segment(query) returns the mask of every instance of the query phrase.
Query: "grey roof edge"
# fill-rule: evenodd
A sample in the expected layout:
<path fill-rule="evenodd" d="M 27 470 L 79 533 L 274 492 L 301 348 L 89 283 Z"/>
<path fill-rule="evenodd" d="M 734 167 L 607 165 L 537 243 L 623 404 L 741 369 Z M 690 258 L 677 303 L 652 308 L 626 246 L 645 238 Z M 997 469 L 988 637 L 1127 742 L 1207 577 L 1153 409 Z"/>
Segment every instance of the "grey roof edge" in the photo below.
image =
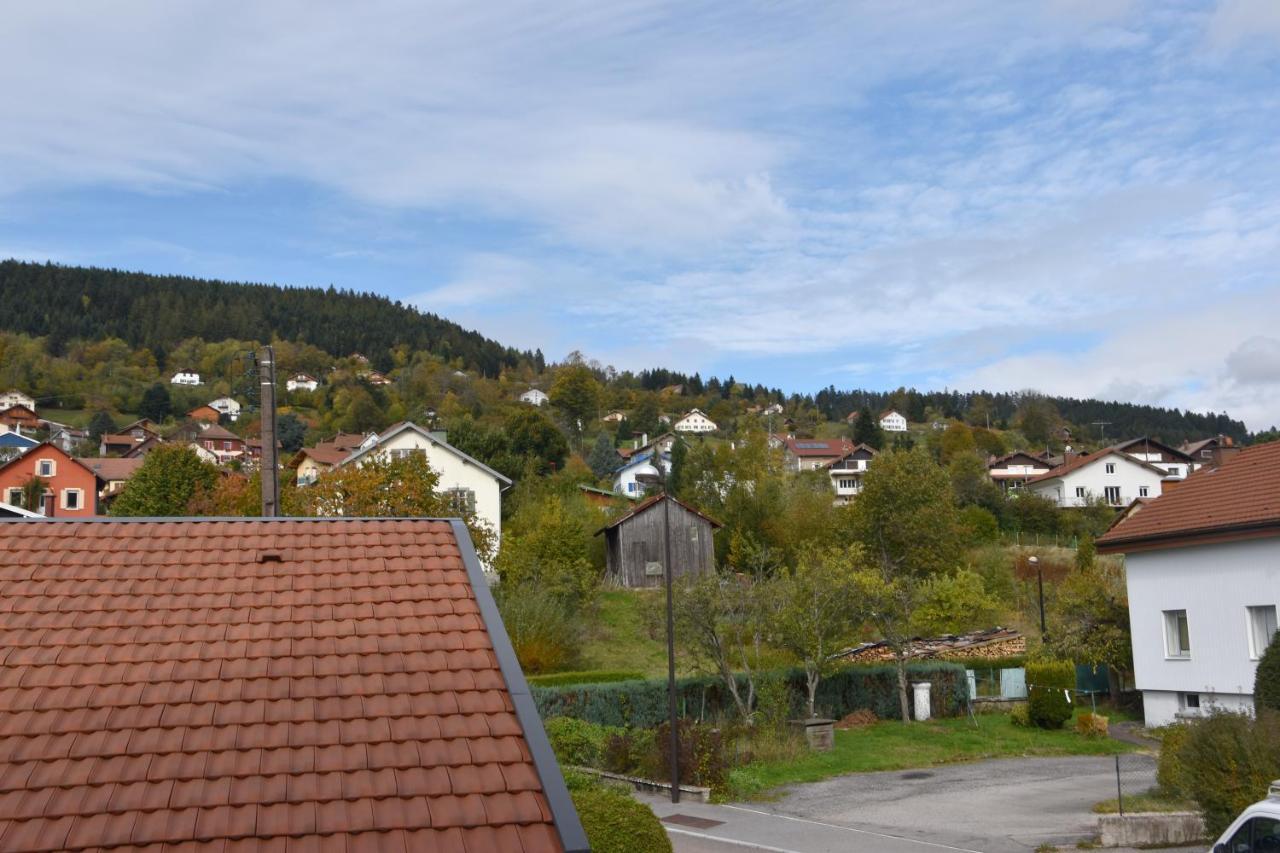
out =
<path fill-rule="evenodd" d="M 560 839 L 566 853 L 589 853 L 590 846 L 564 780 L 563 775 L 546 733 L 531 692 L 514 651 L 465 524 L 461 519 L 451 519 L 455 537 L 469 578 L 481 617 L 486 627 L 504 679 L 536 768 Z"/>
<path fill-rule="evenodd" d="M 432 442 L 445 448 L 469 463 L 478 467 L 505 484 L 504 489 L 509 487 L 514 483 L 511 479 L 445 441 L 440 440 L 431 435 L 429 431 L 410 421 L 405 421 L 395 428 L 384 433 L 378 433 L 378 442 L 368 448 L 358 449 L 336 464 L 335 467 L 343 466 L 379 448 L 385 441 L 408 429 L 412 429 Z"/>

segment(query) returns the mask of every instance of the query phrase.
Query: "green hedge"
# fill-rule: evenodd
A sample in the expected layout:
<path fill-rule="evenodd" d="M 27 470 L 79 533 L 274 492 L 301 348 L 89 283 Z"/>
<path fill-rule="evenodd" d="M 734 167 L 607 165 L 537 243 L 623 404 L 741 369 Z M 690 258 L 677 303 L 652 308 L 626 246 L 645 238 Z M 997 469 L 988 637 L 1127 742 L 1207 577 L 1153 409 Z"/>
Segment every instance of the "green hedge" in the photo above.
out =
<path fill-rule="evenodd" d="M 1026 668 L 1026 680 L 1028 687 L 1028 705 L 1031 723 L 1041 728 L 1060 729 L 1072 715 L 1072 703 L 1067 694 L 1076 687 L 1076 667 L 1068 661 L 1030 661 Z"/>
<path fill-rule="evenodd" d="M 645 679 L 645 673 L 635 671 L 599 670 L 591 671 L 565 672 L 528 676 L 527 681 L 532 686 L 552 687 L 568 685 L 596 684 Z"/>
<path fill-rule="evenodd" d="M 574 805 L 582 824 L 593 853 L 671 853 L 672 845 L 662 824 L 648 806 L 634 798 L 629 791 L 617 787 L 598 784 L 581 774 L 566 773 L 566 779 Z"/>
<path fill-rule="evenodd" d="M 1280 632 L 1277 632 L 1262 657 L 1256 670 L 1255 683 L 1255 702 L 1258 707 L 1280 712 Z"/>
<path fill-rule="evenodd" d="M 667 681 L 653 680 L 553 687 L 533 686 L 532 691 L 541 717 L 573 717 L 608 726 L 652 728 L 668 717 Z M 891 665 L 847 667 L 821 680 L 815 701 L 819 713 L 838 718 L 858 709 L 869 709 L 882 718 L 894 719 L 900 716 L 896 668 Z M 935 717 L 958 716 L 965 708 L 967 689 L 964 666 L 943 662 L 923 662 L 908 665 L 908 678 L 912 681 L 928 680 L 933 684 L 932 712 Z M 677 680 L 678 713 L 684 717 L 707 719 L 733 715 L 735 707 L 722 682 L 716 678 L 686 678 Z M 796 668 L 779 672 L 791 695 L 792 714 L 800 714 L 805 694 L 804 670 Z"/>

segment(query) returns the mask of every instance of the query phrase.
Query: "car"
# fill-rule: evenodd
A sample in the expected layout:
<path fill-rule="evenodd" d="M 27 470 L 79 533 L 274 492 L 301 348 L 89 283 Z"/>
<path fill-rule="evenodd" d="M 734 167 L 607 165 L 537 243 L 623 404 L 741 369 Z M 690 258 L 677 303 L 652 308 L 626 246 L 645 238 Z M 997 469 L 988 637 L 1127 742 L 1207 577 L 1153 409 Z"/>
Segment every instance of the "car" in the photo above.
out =
<path fill-rule="evenodd" d="M 1280 780 L 1275 780 L 1269 787 L 1268 797 L 1248 807 L 1222 835 L 1212 849 L 1212 853 L 1280 853 Z"/>

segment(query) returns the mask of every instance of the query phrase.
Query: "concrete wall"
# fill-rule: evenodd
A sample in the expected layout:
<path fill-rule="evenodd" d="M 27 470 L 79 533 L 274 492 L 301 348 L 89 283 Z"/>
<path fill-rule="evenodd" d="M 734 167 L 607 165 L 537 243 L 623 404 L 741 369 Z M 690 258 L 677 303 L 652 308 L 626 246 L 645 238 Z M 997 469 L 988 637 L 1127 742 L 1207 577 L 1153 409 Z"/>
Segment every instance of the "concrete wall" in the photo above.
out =
<path fill-rule="evenodd" d="M 1205 837 L 1205 826 L 1200 815 L 1190 812 L 1172 813 L 1140 813 L 1121 815 L 1104 815 L 1099 818 L 1099 830 L 1101 847 L 1139 847 L 1181 845 L 1202 841 Z"/>
<path fill-rule="evenodd" d="M 1252 655 L 1247 607 L 1280 604 L 1280 537 L 1137 553 L 1125 557 L 1137 688 L 1143 691 L 1148 726 L 1171 723 L 1178 708 L 1178 693 L 1199 693 L 1203 711 L 1212 706 L 1249 710 L 1257 662 Z M 1187 610 L 1191 655 L 1185 659 L 1166 657 L 1164 610 Z"/>

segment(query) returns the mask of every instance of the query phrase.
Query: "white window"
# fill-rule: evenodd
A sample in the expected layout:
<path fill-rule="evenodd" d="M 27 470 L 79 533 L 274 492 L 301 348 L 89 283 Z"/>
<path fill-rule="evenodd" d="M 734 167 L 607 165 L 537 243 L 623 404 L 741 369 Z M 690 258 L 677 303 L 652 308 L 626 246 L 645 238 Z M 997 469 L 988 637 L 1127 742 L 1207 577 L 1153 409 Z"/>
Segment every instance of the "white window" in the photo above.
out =
<path fill-rule="evenodd" d="M 1277 609 L 1275 605 L 1263 605 L 1247 607 L 1250 636 L 1250 652 L 1253 659 L 1260 659 L 1270 644 L 1277 631 Z"/>
<path fill-rule="evenodd" d="M 1085 487 L 1076 487 L 1075 492 L 1076 497 L 1081 498 L 1086 497 L 1086 491 Z"/>
<path fill-rule="evenodd" d="M 1212 451 L 1208 449 L 1203 449 L 1199 452 L 1202 458 L 1212 458 Z"/>
<path fill-rule="evenodd" d="M 469 517 L 475 515 L 476 499 L 475 492 L 467 488 L 449 488 L 446 493 L 451 510 L 462 516 Z"/>
<path fill-rule="evenodd" d="M 1121 500 L 1121 491 L 1119 486 L 1108 486 L 1104 488 L 1105 498 L 1108 503 L 1114 505 L 1120 504 Z"/>
<path fill-rule="evenodd" d="M 1149 487 L 1145 486 L 1139 486 L 1139 497 L 1149 497 Z"/>
<path fill-rule="evenodd" d="M 37 475 L 41 477 L 51 477 L 56 475 L 56 466 L 54 460 L 42 459 L 37 461 Z"/>
<path fill-rule="evenodd" d="M 83 508 L 83 491 L 79 489 L 63 489 L 61 495 L 61 505 L 63 509 L 70 510 L 77 510 Z"/>
<path fill-rule="evenodd" d="M 845 489 L 851 489 L 855 488 L 856 484 L 856 480 L 852 479 L 840 479 L 839 484 L 840 488 Z"/>
<path fill-rule="evenodd" d="M 6 502 L 12 506 L 22 506 L 23 502 L 23 490 L 20 488 L 9 488 Z"/>
<path fill-rule="evenodd" d="M 1115 474 L 1115 463 L 1105 463 L 1105 472 L 1108 474 Z"/>
<path fill-rule="evenodd" d="M 1189 624 L 1186 610 L 1164 611 L 1166 654 L 1167 658 L 1190 658 Z"/>

